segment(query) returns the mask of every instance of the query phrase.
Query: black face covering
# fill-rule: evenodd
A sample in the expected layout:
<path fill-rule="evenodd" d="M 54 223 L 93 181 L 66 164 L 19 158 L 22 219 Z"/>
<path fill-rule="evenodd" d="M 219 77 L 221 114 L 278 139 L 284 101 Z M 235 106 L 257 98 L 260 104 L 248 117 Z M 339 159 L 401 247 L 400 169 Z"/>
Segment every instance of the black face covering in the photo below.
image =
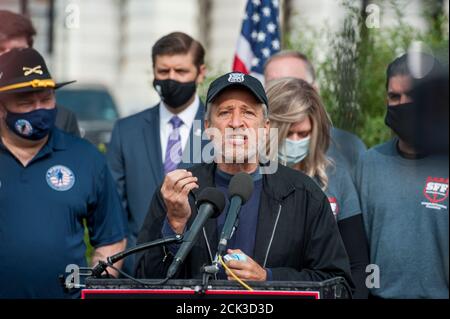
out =
<path fill-rule="evenodd" d="M 412 147 L 420 155 L 426 155 L 440 153 L 445 149 L 440 144 L 442 144 L 441 140 L 447 138 L 447 153 L 448 151 L 448 137 L 448 123 L 447 125 L 440 123 L 445 119 L 441 119 L 425 109 L 416 103 L 405 103 L 400 105 L 390 106 L 387 107 L 387 113 L 385 119 L 385 124 L 393 130 L 397 134 L 399 138 Z M 436 147 L 436 141 L 440 141 L 439 147 Z M 441 131 L 445 131 L 445 127 L 447 132 L 443 135 Z"/>
<path fill-rule="evenodd" d="M 440 73 L 419 82 L 414 89 L 411 96 L 417 106 L 420 122 L 423 128 L 420 131 L 420 136 L 417 137 L 418 142 L 416 143 L 418 148 L 423 150 L 427 154 L 449 154 L 449 93 L 448 89 L 449 85 L 449 80 L 448 73 Z"/>
<path fill-rule="evenodd" d="M 188 82 L 184 83 L 169 79 L 165 80 L 158 80 L 154 79 L 153 86 L 160 96 L 163 102 L 168 106 L 172 108 L 178 108 L 188 102 L 191 97 L 195 94 L 196 90 L 196 81 Z"/>
<path fill-rule="evenodd" d="M 403 103 L 405 104 L 393 105 L 395 106 L 387 105 L 387 113 L 385 119 L 385 124 L 393 130 L 399 137 L 401 139 L 409 145 L 413 146 L 415 143 L 417 134 L 418 126 L 418 115 L 419 115 L 415 106 L 413 103 Z"/>

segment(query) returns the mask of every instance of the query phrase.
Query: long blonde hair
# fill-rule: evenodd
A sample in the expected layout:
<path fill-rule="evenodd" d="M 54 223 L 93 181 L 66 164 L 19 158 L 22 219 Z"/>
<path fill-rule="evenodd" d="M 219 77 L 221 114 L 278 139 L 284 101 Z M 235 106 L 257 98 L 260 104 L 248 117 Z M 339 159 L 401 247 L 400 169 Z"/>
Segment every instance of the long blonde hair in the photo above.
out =
<path fill-rule="evenodd" d="M 279 147 L 283 147 L 285 139 L 287 138 L 290 127 L 293 123 L 301 122 L 308 116 L 312 124 L 312 130 L 310 136 L 310 141 L 309 152 L 306 158 L 293 167 L 302 171 L 309 176 L 313 178 L 317 178 L 322 189 L 325 190 L 328 186 L 328 177 L 326 173 L 327 167 L 332 164 L 331 160 L 326 156 L 326 152 L 330 144 L 331 139 L 330 135 L 331 121 L 316 90 L 309 84 L 301 79 L 291 78 L 283 78 L 268 82 L 267 94 L 269 101 L 269 117 L 272 128 L 278 128 L 278 143 Z"/>

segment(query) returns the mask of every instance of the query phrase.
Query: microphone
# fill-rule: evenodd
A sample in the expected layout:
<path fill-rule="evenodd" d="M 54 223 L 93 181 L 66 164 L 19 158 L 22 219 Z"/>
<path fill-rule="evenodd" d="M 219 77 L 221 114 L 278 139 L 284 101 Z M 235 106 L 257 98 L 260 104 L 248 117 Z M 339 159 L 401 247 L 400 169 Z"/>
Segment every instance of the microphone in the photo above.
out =
<path fill-rule="evenodd" d="M 251 196 L 254 187 L 252 178 L 248 173 L 241 172 L 232 177 L 229 186 L 230 203 L 227 215 L 222 231 L 219 242 L 217 254 L 222 256 L 225 251 L 227 244 L 230 239 L 233 235 L 238 223 L 238 216 L 241 208 L 248 200 Z"/>
<path fill-rule="evenodd" d="M 97 278 L 101 278 L 102 275 L 109 265 L 112 265 L 117 262 L 127 257 L 128 256 L 153 247 L 175 243 L 181 243 L 184 235 L 176 235 L 176 236 L 159 239 L 151 242 L 144 243 L 140 245 L 133 247 L 106 258 L 106 262 L 101 260 L 96 266 L 91 269 L 91 275 Z"/>
<path fill-rule="evenodd" d="M 198 213 L 184 239 L 174 259 L 167 272 L 167 278 L 172 278 L 177 273 L 179 268 L 191 250 L 197 239 L 203 227 L 209 218 L 214 218 L 218 217 L 225 207 L 225 197 L 221 191 L 212 187 L 206 187 L 199 195 L 196 205 L 198 209 Z"/>

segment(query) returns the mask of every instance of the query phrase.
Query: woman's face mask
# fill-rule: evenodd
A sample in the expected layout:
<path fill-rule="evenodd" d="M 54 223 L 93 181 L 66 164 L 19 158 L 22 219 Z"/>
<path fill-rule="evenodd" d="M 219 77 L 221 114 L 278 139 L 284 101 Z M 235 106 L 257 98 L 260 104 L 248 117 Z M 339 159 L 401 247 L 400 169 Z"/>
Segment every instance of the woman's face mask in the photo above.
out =
<path fill-rule="evenodd" d="M 300 162 L 308 155 L 309 151 L 310 140 L 310 136 L 296 141 L 289 139 L 285 139 L 285 143 L 281 148 L 278 153 L 279 161 L 289 166 L 292 166 Z"/>

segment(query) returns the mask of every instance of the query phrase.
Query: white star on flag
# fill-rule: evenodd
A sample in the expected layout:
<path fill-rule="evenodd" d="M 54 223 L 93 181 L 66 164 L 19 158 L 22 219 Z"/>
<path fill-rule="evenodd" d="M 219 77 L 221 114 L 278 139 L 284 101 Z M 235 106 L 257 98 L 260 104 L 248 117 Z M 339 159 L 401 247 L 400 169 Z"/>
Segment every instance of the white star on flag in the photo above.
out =
<path fill-rule="evenodd" d="M 280 42 L 277 40 L 273 40 L 271 44 L 272 44 L 272 48 L 275 50 L 279 50 L 280 48 Z"/>
<path fill-rule="evenodd" d="M 253 31 L 251 34 L 252 39 L 257 39 L 258 33 L 257 31 Z"/>
<path fill-rule="evenodd" d="M 266 56 L 266 58 L 270 57 L 270 49 L 268 48 L 263 48 L 261 51 L 265 58 Z"/>
<path fill-rule="evenodd" d="M 267 29 L 270 33 L 274 33 L 276 30 L 276 25 L 274 23 L 270 22 L 269 24 L 268 22 Z"/>
<path fill-rule="evenodd" d="M 259 32 L 257 38 L 258 42 L 264 42 L 266 38 L 266 34 L 263 32 Z"/>
<path fill-rule="evenodd" d="M 252 62 L 252 66 L 257 66 L 259 63 L 259 59 L 255 57 L 254 59 L 253 57 L 251 64 Z"/>
<path fill-rule="evenodd" d="M 279 4 L 279 1 L 277 0 L 272 0 L 272 5 L 276 8 L 278 8 Z"/>
<path fill-rule="evenodd" d="M 270 8 L 266 7 L 265 6 L 262 10 L 264 16 L 266 17 L 270 17 L 271 13 L 271 12 Z"/>
<path fill-rule="evenodd" d="M 258 23 L 260 20 L 260 16 L 256 13 L 252 16 L 252 20 L 256 23 Z"/>
<path fill-rule="evenodd" d="M 261 5 L 261 1 L 259 0 L 252 0 L 252 3 L 256 6 L 257 6 Z"/>

